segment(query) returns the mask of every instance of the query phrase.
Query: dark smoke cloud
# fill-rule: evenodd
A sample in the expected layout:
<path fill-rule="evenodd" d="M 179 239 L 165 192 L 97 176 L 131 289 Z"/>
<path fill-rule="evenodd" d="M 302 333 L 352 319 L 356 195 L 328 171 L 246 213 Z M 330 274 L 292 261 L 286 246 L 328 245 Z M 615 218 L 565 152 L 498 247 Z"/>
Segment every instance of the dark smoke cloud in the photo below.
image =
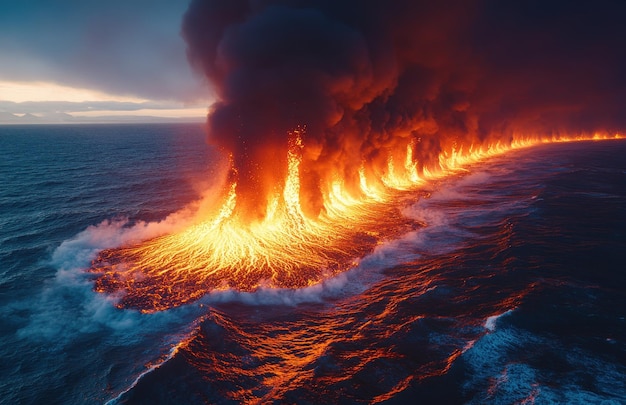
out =
<path fill-rule="evenodd" d="M 304 207 L 312 216 L 321 210 L 322 180 L 333 169 L 350 183 L 357 183 L 357 170 L 365 159 L 371 172 L 385 171 L 388 152 L 414 141 L 416 158 L 423 163 L 435 157 L 442 147 L 495 137 L 508 140 L 515 131 L 533 131 L 543 134 L 565 131 L 615 130 L 626 124 L 623 112 L 626 85 L 625 4 L 621 1 L 531 1 L 303 0 L 193 0 L 185 16 L 183 30 L 192 64 L 204 73 L 214 86 L 219 100 L 208 115 L 209 141 L 233 154 L 245 211 L 262 214 L 264 197 L 284 178 L 288 131 L 299 125 L 307 125 L 302 178 Z"/>

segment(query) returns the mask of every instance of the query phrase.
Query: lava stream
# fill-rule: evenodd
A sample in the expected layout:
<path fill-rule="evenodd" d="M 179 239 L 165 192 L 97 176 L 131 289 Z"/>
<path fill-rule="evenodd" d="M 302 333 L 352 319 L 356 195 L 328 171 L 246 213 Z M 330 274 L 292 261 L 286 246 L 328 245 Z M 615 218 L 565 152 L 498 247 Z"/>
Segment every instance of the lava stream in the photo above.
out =
<path fill-rule="evenodd" d="M 301 288 L 313 285 L 355 266 L 359 259 L 374 249 L 376 245 L 424 225 L 403 217 L 400 212 L 402 201 L 418 199 L 420 187 L 426 182 L 465 170 L 471 164 L 508 151 L 541 143 L 622 138 L 618 135 L 599 134 L 562 137 L 519 137 L 508 143 L 497 142 L 480 145 L 454 145 L 442 152 L 434 162 L 418 162 L 413 159 L 414 143 L 408 143 L 401 152 L 388 155 L 386 171 L 373 170 L 364 162 L 359 174 L 359 191 L 349 190 L 338 172 L 326 181 L 322 213 L 314 217 L 303 213 L 300 200 L 301 190 L 302 130 L 290 132 L 287 161 L 289 170 L 280 191 L 269 196 L 265 217 L 251 222 L 237 211 L 237 181 L 227 184 L 221 203 L 212 214 L 184 230 L 155 238 L 134 245 L 100 251 L 89 271 L 96 274 L 95 291 L 106 293 L 122 293 L 117 307 L 139 309 L 145 312 L 159 311 L 194 301 L 212 291 L 230 289 L 241 291 L 253 291 L 259 288 Z"/>

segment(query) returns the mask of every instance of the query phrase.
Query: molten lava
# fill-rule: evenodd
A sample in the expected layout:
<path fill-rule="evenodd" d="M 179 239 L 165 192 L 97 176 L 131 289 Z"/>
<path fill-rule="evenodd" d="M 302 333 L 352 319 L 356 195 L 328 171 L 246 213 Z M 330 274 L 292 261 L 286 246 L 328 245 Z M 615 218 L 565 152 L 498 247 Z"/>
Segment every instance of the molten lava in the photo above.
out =
<path fill-rule="evenodd" d="M 308 194 L 302 188 L 302 163 L 305 144 L 305 130 L 300 128 L 289 133 L 286 176 L 282 185 L 275 187 L 275 192 L 263 197 L 267 200 L 264 216 L 258 220 L 250 220 L 238 210 L 238 186 L 236 178 L 226 185 L 221 201 L 209 214 L 203 212 L 193 225 L 184 230 L 129 246 L 101 251 L 89 271 L 99 274 L 95 287 L 96 291 L 110 293 L 123 292 L 117 307 L 140 309 L 145 312 L 158 311 L 191 302 L 212 291 L 230 289 L 241 291 L 253 291 L 259 288 L 301 288 L 313 285 L 352 267 L 378 244 L 423 225 L 403 217 L 400 210 L 407 200 L 414 201 L 426 182 L 466 170 L 469 165 L 509 150 L 531 146 L 539 143 L 621 138 L 617 135 L 598 134 L 563 137 L 517 137 L 508 143 L 501 142 L 470 144 L 455 143 L 440 152 L 434 161 L 417 161 L 414 157 L 419 145 L 419 139 L 412 139 L 396 150 L 390 150 L 382 166 L 363 160 L 359 172 L 350 177 L 358 178 L 356 189 L 348 184 L 343 173 L 336 172 L 316 184 L 323 196 L 323 208 L 317 215 L 305 214 L 301 197 Z"/>

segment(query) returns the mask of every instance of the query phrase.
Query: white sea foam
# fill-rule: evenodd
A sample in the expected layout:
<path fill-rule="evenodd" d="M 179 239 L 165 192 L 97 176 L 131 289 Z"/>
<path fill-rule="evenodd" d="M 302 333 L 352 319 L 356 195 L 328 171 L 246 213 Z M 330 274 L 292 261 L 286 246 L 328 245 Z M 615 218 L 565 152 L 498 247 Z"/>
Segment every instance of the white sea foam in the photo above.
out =
<path fill-rule="evenodd" d="M 143 237 L 151 237 L 164 229 L 157 224 L 139 224 L 129 227 L 125 221 L 106 221 L 96 226 L 90 227 L 70 240 L 64 242 L 52 255 L 51 264 L 57 268 L 56 276 L 46 282 L 39 295 L 13 304 L 15 310 L 27 310 L 31 314 L 27 324 L 17 331 L 17 337 L 25 341 L 43 342 L 50 353 L 56 353 L 60 356 L 74 346 L 96 339 L 99 350 L 93 359 L 86 360 L 86 368 L 93 367 L 107 351 L 114 348 L 125 347 L 125 358 L 127 362 L 119 366 L 121 374 L 131 376 L 135 381 L 126 388 L 117 384 L 125 384 L 123 380 L 117 380 L 111 388 L 122 393 L 108 403 L 114 403 L 126 392 L 133 388 L 142 377 L 159 367 L 173 357 L 181 344 L 193 331 L 194 327 L 207 311 L 196 304 L 150 314 L 145 314 L 135 310 L 121 310 L 115 307 L 118 296 L 95 293 L 91 276 L 84 271 L 98 252 L 106 247 Z"/>
<path fill-rule="evenodd" d="M 88 266 L 90 262 L 98 252 L 106 248 L 112 248 L 127 244 L 135 243 L 172 232 L 181 229 L 189 223 L 189 214 L 182 212 L 169 216 L 161 221 L 153 222 L 139 221 L 133 224 L 129 223 L 128 219 L 122 219 L 106 220 L 97 225 L 90 226 L 72 238 L 62 243 L 54 252 L 52 256 L 52 264 L 56 267 L 62 269 L 69 269 Z"/>
<path fill-rule="evenodd" d="M 474 390 L 478 387 L 483 388 L 468 402 L 472 404 L 487 403 L 515 403 L 532 395 L 533 385 L 537 383 L 534 369 L 528 365 L 520 362 L 510 363 L 507 352 L 525 344 L 529 344 L 535 337 L 514 328 L 508 328 L 497 331 L 494 326 L 493 332 L 487 333 L 475 341 L 472 346 L 461 355 L 469 368 L 468 379 L 464 384 L 464 388 Z M 495 322 L 500 315 L 487 318 Z"/>
<path fill-rule="evenodd" d="M 51 343 L 65 344 L 81 335 L 105 330 L 109 332 L 124 335 L 124 342 L 128 343 L 132 341 L 133 332 L 144 333 L 146 329 L 155 330 L 166 325 L 186 323 L 194 310 L 192 306 L 162 313 L 145 314 L 132 310 L 121 311 L 114 306 L 119 296 L 99 294 L 93 291 L 92 276 L 85 271 L 100 250 L 139 240 L 156 236 L 167 232 L 178 226 L 174 217 L 162 221 L 149 223 L 140 222 L 130 226 L 126 220 L 117 220 L 105 221 L 95 226 L 91 226 L 71 239 L 64 242 L 53 252 L 50 264 L 57 269 L 55 276 L 46 282 L 39 295 L 21 303 L 14 303 L 14 309 L 28 309 L 32 314 L 27 325 L 17 332 L 19 337 L 45 340 Z"/>
<path fill-rule="evenodd" d="M 513 308 L 508 310 L 502 313 L 491 316 L 489 316 L 486 320 L 484 324 L 485 329 L 486 329 L 491 332 L 495 331 L 497 324 L 498 320 L 504 317 L 509 315 L 513 312 Z"/>
<path fill-rule="evenodd" d="M 570 404 L 619 404 L 624 397 L 624 371 L 615 364 L 607 362 L 581 350 L 563 350 L 562 343 L 558 340 L 539 336 L 515 327 L 497 328 L 497 320 L 511 312 L 510 311 L 488 318 L 485 326 L 489 331 L 466 348 L 462 356 L 469 369 L 463 387 L 475 395 L 466 403 L 471 404 L 493 403 L 498 404 L 565 403 Z M 523 360 L 529 356 L 540 354 L 543 350 L 563 356 L 562 361 L 567 362 L 569 371 L 564 371 L 552 375 L 543 373 L 529 362 Z M 581 374 L 586 374 L 587 385 L 581 385 Z M 491 330 L 487 325 L 490 320 L 494 324 Z"/>

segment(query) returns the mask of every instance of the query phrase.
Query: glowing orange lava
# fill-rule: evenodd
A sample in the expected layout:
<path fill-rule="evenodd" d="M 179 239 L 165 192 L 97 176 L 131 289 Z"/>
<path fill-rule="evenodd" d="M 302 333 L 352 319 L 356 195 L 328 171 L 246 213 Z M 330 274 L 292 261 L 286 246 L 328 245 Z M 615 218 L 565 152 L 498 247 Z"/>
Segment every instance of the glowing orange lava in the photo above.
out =
<path fill-rule="evenodd" d="M 517 136 L 509 142 L 491 142 L 451 145 L 440 153 L 434 162 L 417 162 L 413 156 L 417 146 L 414 140 L 389 153 L 385 170 L 373 169 L 364 161 L 358 175 L 358 191 L 347 187 L 340 173 L 335 173 L 323 181 L 323 211 L 317 216 L 304 215 L 301 202 L 301 172 L 303 141 L 303 129 L 290 132 L 287 161 L 288 165 L 287 176 L 276 192 L 268 196 L 265 216 L 259 221 L 244 221 L 237 210 L 237 181 L 228 183 L 221 202 L 210 215 L 203 213 L 193 225 L 181 231 L 149 240 L 135 245 L 101 251 L 89 270 L 99 275 L 94 286 L 97 292 L 123 292 L 118 307 L 123 308 L 137 308 L 147 312 L 162 310 L 193 301 L 212 291 L 230 289 L 252 292 L 260 287 L 277 288 L 300 288 L 313 285 L 354 266 L 359 258 L 372 251 L 376 245 L 422 225 L 404 218 L 399 211 L 403 197 L 415 199 L 417 190 L 427 182 L 466 170 L 469 165 L 508 151 L 543 143 L 622 138 L 618 135 L 590 134 L 575 136 L 533 137 Z"/>

